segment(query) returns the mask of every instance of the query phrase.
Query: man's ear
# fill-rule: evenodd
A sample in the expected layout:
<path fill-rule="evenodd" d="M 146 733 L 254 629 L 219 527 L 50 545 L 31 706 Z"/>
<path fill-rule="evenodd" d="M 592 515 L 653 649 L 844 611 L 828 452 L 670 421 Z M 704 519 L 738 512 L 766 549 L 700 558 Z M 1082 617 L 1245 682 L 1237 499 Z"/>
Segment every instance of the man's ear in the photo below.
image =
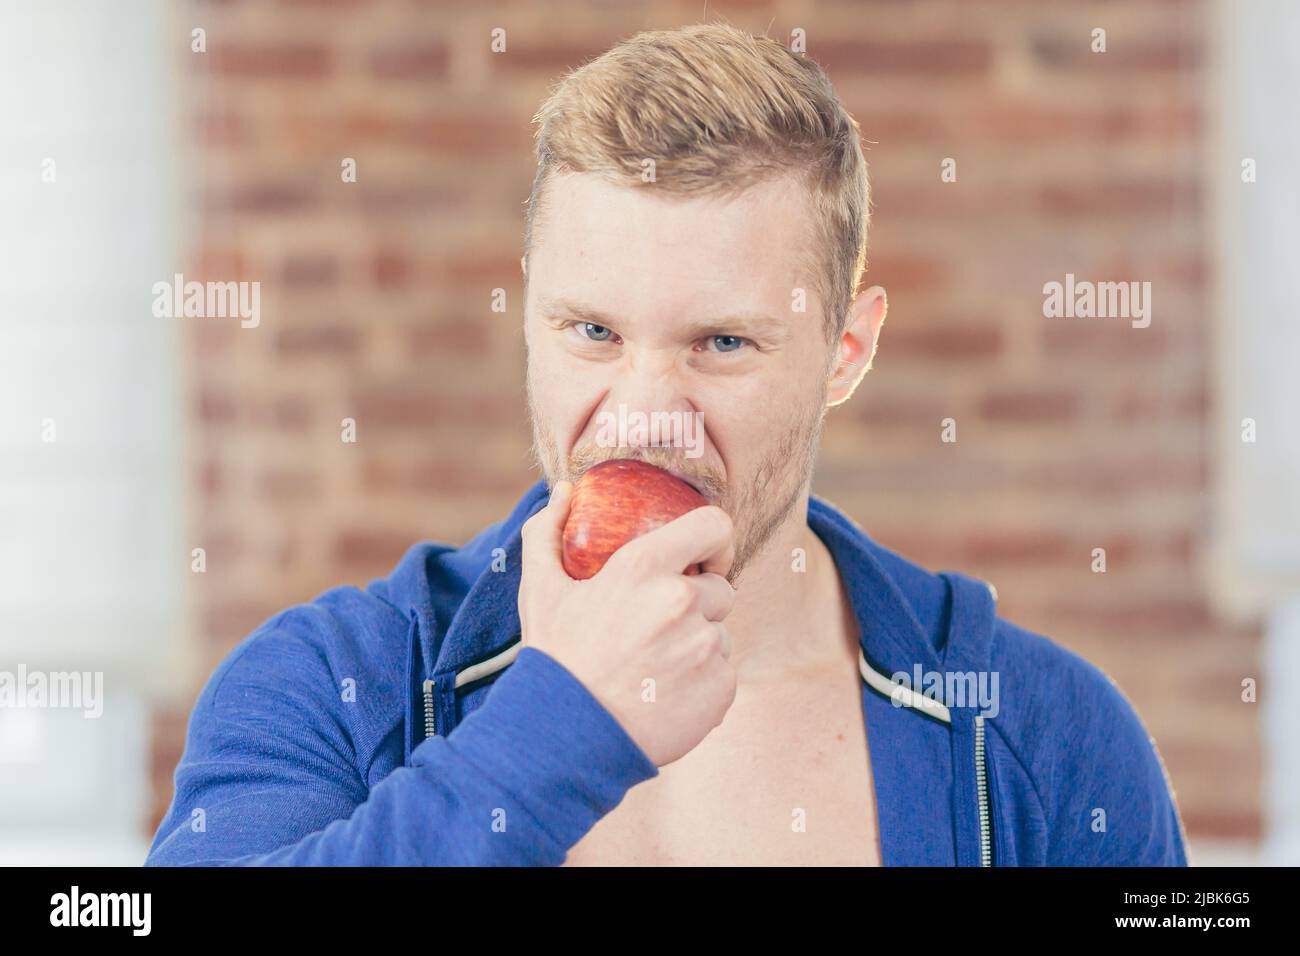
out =
<path fill-rule="evenodd" d="M 887 297 L 883 286 L 872 286 L 858 294 L 850 305 L 849 324 L 837 344 L 833 370 L 827 384 L 827 406 L 834 406 L 848 400 L 870 367 L 876 351 L 879 334 L 887 313 Z"/>

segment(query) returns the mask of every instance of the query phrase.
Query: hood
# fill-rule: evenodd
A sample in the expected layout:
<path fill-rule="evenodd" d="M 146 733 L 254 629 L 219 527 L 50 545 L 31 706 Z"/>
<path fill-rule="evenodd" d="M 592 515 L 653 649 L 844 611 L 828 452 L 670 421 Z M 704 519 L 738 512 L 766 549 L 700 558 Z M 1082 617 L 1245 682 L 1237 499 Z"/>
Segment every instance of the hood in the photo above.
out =
<path fill-rule="evenodd" d="M 898 688 L 889 675 L 923 672 L 983 672 L 989 670 L 996 615 L 994 589 L 984 582 L 955 572 L 930 573 L 873 541 L 855 522 L 822 498 L 812 494 L 808 504 L 807 522 L 831 552 L 859 622 L 863 678 L 886 697 Z M 419 680 L 450 675 L 479 679 L 484 664 L 497 659 L 496 668 L 508 664 L 521 634 L 517 603 L 522 553 L 521 526 L 550 500 L 546 482 L 539 480 L 523 495 L 507 518 L 485 529 L 461 549 L 426 543 L 411 548 L 388 578 L 370 584 L 370 591 L 413 617 L 419 633 Z M 946 721 L 947 707 L 927 708 L 919 709 Z"/>

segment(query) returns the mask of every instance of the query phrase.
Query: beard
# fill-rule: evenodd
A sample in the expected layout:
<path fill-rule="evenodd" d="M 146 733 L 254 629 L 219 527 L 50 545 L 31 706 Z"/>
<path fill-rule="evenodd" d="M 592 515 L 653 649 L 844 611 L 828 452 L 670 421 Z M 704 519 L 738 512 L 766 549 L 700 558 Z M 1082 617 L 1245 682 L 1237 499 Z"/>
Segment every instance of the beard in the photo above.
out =
<path fill-rule="evenodd" d="M 592 442 L 577 446 L 569 456 L 562 455 L 549 424 L 536 403 L 532 377 L 527 375 L 527 402 L 533 437 L 532 456 L 551 488 L 560 480 L 576 481 L 592 466 L 604 460 L 630 458 L 676 472 L 692 480 L 710 504 L 719 506 L 731 517 L 735 531 L 735 558 L 726 578 L 735 588 L 744 570 L 786 521 L 810 482 L 827 406 L 820 402 L 805 404 L 775 439 L 748 480 L 731 481 L 715 469 L 685 455 L 685 448 L 653 445 L 603 447 Z"/>

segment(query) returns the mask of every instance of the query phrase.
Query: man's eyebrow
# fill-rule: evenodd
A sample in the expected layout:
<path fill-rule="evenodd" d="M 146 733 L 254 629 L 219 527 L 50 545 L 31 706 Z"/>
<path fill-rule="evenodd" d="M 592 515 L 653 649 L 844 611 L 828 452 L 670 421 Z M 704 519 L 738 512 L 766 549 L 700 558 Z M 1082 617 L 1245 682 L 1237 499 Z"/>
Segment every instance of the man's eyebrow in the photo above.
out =
<path fill-rule="evenodd" d="M 567 317 L 602 326 L 607 326 L 614 322 L 613 318 L 582 303 L 563 298 L 549 298 L 541 301 L 540 306 L 542 313 L 548 317 Z"/>
<path fill-rule="evenodd" d="M 693 337 L 706 337 L 710 335 L 736 335 L 770 341 L 785 341 L 790 335 L 789 324 L 771 315 L 755 312 L 737 312 L 729 315 L 692 320 L 687 326 L 688 333 Z M 609 328 L 617 328 L 619 324 L 616 318 L 583 303 L 563 298 L 549 298 L 540 303 L 541 311 L 548 317 L 564 317 Z"/>

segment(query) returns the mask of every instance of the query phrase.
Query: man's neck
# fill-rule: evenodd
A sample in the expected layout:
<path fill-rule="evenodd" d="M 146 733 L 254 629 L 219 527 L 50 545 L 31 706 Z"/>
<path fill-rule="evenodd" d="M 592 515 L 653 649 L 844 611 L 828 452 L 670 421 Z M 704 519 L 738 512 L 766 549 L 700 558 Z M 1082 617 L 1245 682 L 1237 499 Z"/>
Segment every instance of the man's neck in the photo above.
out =
<path fill-rule="evenodd" d="M 725 621 L 732 643 L 732 660 L 741 681 L 779 678 L 793 670 L 816 669 L 825 666 L 836 666 L 850 653 L 856 658 L 857 627 L 852 618 L 852 609 L 830 551 L 807 523 L 808 495 L 805 491 L 785 521 L 745 569 L 739 581 L 735 605 Z"/>

